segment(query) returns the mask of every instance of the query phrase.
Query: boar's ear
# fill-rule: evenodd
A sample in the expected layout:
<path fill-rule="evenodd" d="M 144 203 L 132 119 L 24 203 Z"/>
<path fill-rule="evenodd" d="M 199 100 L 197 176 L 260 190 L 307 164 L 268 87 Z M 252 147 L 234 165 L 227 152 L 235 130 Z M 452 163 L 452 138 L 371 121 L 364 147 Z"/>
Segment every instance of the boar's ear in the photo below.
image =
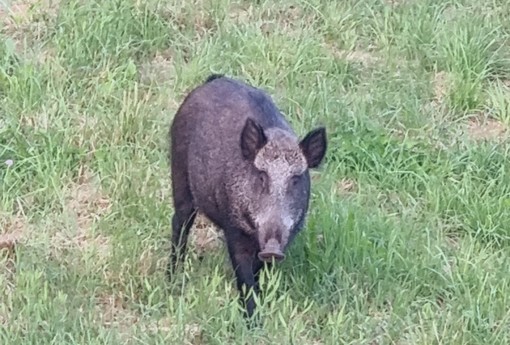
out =
<path fill-rule="evenodd" d="M 321 162 L 326 152 L 327 146 L 326 131 L 324 127 L 320 127 L 309 132 L 302 140 L 299 145 L 307 161 L 309 168 L 314 168 L 318 166 Z"/>
<path fill-rule="evenodd" d="M 241 147 L 242 153 L 245 158 L 249 160 L 254 160 L 257 153 L 267 142 L 267 138 L 261 126 L 251 118 L 248 118 L 242 131 L 241 138 Z"/>

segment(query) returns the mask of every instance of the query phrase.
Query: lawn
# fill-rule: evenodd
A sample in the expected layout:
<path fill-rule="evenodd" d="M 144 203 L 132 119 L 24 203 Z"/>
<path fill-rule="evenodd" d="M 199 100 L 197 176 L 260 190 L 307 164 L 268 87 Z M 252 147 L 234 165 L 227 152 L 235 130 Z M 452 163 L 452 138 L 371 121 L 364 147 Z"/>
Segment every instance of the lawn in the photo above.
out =
<path fill-rule="evenodd" d="M 0 0 L 0 344 L 510 344 L 510 7 L 505 0 L 241 1 L 220 0 L 158 1 Z M 281 265 L 261 278 L 267 296 L 259 309 L 263 322 L 260 328 L 247 329 L 239 307 L 233 274 L 220 233 L 203 218 L 194 227 L 185 269 L 170 283 L 164 279 L 168 258 L 172 208 L 168 154 L 168 132 L 172 117 L 188 92 L 212 73 L 222 73 L 247 81 L 268 91 L 300 136 L 317 125 L 327 126 L 329 145 L 325 163 L 313 173 L 312 199 L 305 229 L 299 234 Z"/>

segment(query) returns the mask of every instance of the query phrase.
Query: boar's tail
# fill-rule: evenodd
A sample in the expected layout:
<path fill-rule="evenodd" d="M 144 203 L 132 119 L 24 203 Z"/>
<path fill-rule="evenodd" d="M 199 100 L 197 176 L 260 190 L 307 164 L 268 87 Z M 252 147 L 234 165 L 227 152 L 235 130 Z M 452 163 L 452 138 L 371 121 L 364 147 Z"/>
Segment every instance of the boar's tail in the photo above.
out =
<path fill-rule="evenodd" d="M 210 74 L 212 75 L 208 76 L 204 83 L 208 83 L 216 79 L 224 77 L 224 75 L 222 74 Z"/>

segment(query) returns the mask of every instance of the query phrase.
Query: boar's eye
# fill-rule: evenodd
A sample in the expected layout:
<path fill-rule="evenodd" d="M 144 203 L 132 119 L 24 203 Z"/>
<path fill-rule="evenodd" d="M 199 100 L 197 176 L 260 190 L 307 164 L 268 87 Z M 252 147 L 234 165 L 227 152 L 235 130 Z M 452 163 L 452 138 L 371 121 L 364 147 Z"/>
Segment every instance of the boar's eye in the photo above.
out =
<path fill-rule="evenodd" d="M 268 181 L 268 177 L 267 173 L 263 171 L 259 171 L 258 175 L 258 179 L 261 186 L 264 188 L 267 186 Z"/>
<path fill-rule="evenodd" d="M 298 184 L 301 180 L 303 175 L 294 175 L 293 177 L 292 175 L 291 181 L 291 185 L 294 186 L 298 185 Z"/>

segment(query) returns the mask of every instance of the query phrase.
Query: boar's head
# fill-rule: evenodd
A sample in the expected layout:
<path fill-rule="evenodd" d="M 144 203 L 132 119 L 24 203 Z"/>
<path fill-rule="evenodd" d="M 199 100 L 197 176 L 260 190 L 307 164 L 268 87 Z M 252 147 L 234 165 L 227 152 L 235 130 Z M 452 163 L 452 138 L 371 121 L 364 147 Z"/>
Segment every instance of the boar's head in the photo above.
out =
<path fill-rule="evenodd" d="M 325 154 L 327 145 L 325 128 L 320 127 L 309 132 L 301 141 L 292 133 L 276 127 L 265 129 L 253 119 L 248 118 L 242 130 L 240 144 L 243 158 L 248 161 L 250 171 L 243 187 L 245 196 L 249 196 L 245 209 L 244 217 L 249 226 L 251 232 L 257 237 L 260 248 L 258 256 L 261 261 L 282 261 L 285 257 L 285 249 L 296 233 L 300 230 L 307 211 L 310 195 L 310 182 L 309 169 L 317 167 L 321 162 Z"/>

